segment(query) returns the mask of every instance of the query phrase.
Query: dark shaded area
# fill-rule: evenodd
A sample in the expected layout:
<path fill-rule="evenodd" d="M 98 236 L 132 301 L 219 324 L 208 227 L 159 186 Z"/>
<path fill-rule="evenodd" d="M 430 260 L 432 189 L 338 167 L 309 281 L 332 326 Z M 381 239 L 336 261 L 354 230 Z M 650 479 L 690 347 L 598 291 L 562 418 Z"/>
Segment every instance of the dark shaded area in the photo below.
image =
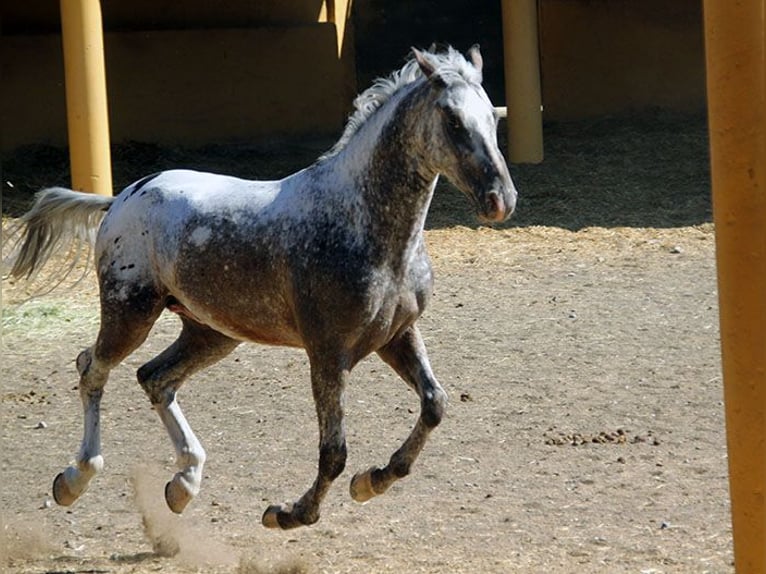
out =
<path fill-rule="evenodd" d="M 433 42 L 440 46 L 449 45 L 464 52 L 474 44 L 480 45 L 484 59 L 484 85 L 492 101 L 499 104 L 505 101 L 501 2 L 477 2 L 473 0 L 420 0 L 416 2 L 392 2 L 385 0 L 369 0 L 355 4 L 353 12 L 358 83 L 360 88 L 368 85 L 377 77 L 384 75 L 403 64 L 412 47 L 428 48 Z"/>
<path fill-rule="evenodd" d="M 545 160 L 539 165 L 510 165 L 511 173 L 520 195 L 516 213 L 504 226 L 544 225 L 575 230 L 590 226 L 671 227 L 694 225 L 712 221 L 711 195 L 708 152 L 707 121 L 703 115 L 686 115 L 661 111 L 649 111 L 631 116 L 562 123 L 546 124 L 544 133 Z M 436 195 L 429 220 L 430 226 L 475 225 L 466 218 L 469 205 L 452 187 Z M 501 124 L 501 139 L 505 133 Z"/>
<path fill-rule="evenodd" d="M 699 224 L 712 221 L 706 117 L 654 111 L 626 117 L 548 124 L 545 128 L 545 161 L 538 165 L 511 165 L 511 171 L 519 193 L 517 212 L 504 226 L 546 225 L 574 230 L 591 226 L 673 227 Z M 186 168 L 223 173 L 254 179 L 277 179 L 309 165 L 334 142 L 324 140 L 296 142 L 273 142 L 249 145 L 216 145 L 193 149 L 160 147 L 152 144 L 132 143 L 114 146 L 112 152 L 115 190 L 154 172 L 174 168 Z M 34 192 L 44 187 L 69 184 L 68 156 L 65 149 L 36 146 L 17 150 L 2 161 L 3 179 L 2 207 L 4 215 L 18 215 L 29 206 Z M 442 180 L 435 196 L 427 223 L 428 227 L 477 226 L 478 222 L 468 201 L 453 187 Z M 505 126 L 501 124 L 501 147 L 506 148 L 503 140 Z"/>

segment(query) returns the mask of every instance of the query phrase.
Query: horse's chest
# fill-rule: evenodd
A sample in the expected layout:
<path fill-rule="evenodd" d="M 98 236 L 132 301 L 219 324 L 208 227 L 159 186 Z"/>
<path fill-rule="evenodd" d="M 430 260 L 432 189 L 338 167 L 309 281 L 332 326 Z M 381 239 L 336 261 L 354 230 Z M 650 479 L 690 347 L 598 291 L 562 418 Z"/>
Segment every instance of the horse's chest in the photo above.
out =
<path fill-rule="evenodd" d="M 357 322 L 351 331 L 359 333 L 359 344 L 363 347 L 376 348 L 386 343 L 415 322 L 424 311 L 432 295 L 432 278 L 430 266 L 427 261 L 408 269 L 402 274 L 390 269 L 376 273 L 371 281 L 361 290 L 347 300 L 346 307 L 355 315 L 349 319 L 351 323 Z"/>

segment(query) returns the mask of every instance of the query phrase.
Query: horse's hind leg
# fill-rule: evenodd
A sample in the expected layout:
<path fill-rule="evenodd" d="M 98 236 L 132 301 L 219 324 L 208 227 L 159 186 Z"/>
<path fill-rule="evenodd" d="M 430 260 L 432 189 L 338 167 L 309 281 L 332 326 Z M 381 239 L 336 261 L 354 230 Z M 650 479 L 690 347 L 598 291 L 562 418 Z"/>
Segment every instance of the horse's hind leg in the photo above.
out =
<path fill-rule="evenodd" d="M 392 455 L 388 464 L 382 468 L 373 467 L 364 472 L 356 474 L 352 479 L 350 487 L 351 496 L 358 502 L 364 502 L 385 492 L 393 482 L 409 474 L 410 468 L 421 451 L 432 429 L 440 423 L 447 403 L 447 395 L 433 375 L 422 338 L 416 326 L 412 326 L 400 337 L 378 351 L 379 356 L 387 363 L 418 393 L 421 403 L 420 415 L 412 432 L 399 449 Z"/>
<path fill-rule="evenodd" d="M 138 369 L 138 379 L 163 423 L 175 447 L 179 471 L 166 486 L 165 495 L 167 504 L 173 512 L 181 513 L 190 500 L 198 493 L 202 476 L 202 471 L 206 456 L 204 450 L 189 425 L 176 399 L 176 393 L 185 379 L 193 373 L 220 360 L 236 348 L 239 342 L 192 320 L 182 317 L 183 327 L 178 339 L 158 356 Z"/>
<path fill-rule="evenodd" d="M 75 363 L 80 376 L 79 389 L 84 411 L 84 435 L 75 464 L 56 476 L 53 486 L 53 497 L 59 505 L 69 506 L 84 492 L 93 476 L 103 468 L 103 458 L 101 454 L 100 427 L 100 404 L 105 384 L 112 369 L 144 342 L 154 322 L 162 311 L 159 297 L 149 290 L 141 305 L 132 305 L 128 303 L 111 304 L 108 300 L 102 298 L 101 323 L 96 343 L 79 354 Z"/>

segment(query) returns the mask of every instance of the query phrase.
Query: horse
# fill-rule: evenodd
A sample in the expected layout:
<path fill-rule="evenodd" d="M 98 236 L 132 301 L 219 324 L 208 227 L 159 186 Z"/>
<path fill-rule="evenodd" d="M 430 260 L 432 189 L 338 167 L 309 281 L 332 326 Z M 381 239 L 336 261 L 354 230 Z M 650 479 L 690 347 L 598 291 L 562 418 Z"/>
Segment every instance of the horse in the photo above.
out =
<path fill-rule="evenodd" d="M 22 232 L 10 275 L 18 279 L 33 276 L 68 240 L 96 235 L 93 255 L 99 284 L 100 324 L 95 343 L 77 355 L 76 366 L 84 415 L 84 433 L 76 462 L 54 477 L 53 496 L 58 505 L 71 506 L 103 467 L 100 440 L 100 404 L 110 371 L 144 342 L 155 322 L 166 309 L 180 316 L 180 335 L 170 346 L 138 369 L 137 378 L 173 442 L 178 470 L 164 488 L 168 508 L 179 515 L 200 489 L 206 453 L 183 414 L 176 395 L 188 376 L 224 358 L 243 342 L 296 347 L 306 351 L 319 428 L 318 470 L 312 486 L 294 502 L 269 505 L 261 517 L 264 527 L 286 529 L 313 524 L 319 519 L 321 502 L 334 480 L 344 471 L 347 454 L 344 417 L 344 391 L 354 365 L 374 352 L 418 394 L 421 409 L 411 433 L 385 464 L 354 474 L 349 487 L 352 498 L 361 503 L 381 494 L 406 475 L 445 412 L 448 396 L 434 376 L 417 322 L 432 296 L 433 274 L 424 239 L 424 223 L 439 175 L 444 175 L 471 200 L 481 221 L 504 222 L 514 211 L 517 193 L 497 142 L 497 115 L 482 85 L 482 58 L 477 45 L 464 55 L 450 47 L 440 53 L 413 49 L 404 66 L 359 95 L 339 141 L 311 166 L 277 181 L 254 181 L 187 170 L 164 171 L 142 178 L 111 198 L 54 187 L 38 193 L 32 208 L 21 219 Z"/>

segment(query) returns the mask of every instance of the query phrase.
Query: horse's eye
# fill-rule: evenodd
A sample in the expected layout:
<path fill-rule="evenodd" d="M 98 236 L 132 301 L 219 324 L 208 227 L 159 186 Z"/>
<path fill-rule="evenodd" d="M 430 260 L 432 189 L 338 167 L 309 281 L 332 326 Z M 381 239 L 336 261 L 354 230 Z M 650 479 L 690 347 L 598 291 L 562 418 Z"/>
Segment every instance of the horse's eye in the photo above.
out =
<path fill-rule="evenodd" d="M 455 112 L 446 109 L 445 114 L 446 114 L 447 126 L 452 130 L 456 132 L 465 129 L 462 122 Z"/>

